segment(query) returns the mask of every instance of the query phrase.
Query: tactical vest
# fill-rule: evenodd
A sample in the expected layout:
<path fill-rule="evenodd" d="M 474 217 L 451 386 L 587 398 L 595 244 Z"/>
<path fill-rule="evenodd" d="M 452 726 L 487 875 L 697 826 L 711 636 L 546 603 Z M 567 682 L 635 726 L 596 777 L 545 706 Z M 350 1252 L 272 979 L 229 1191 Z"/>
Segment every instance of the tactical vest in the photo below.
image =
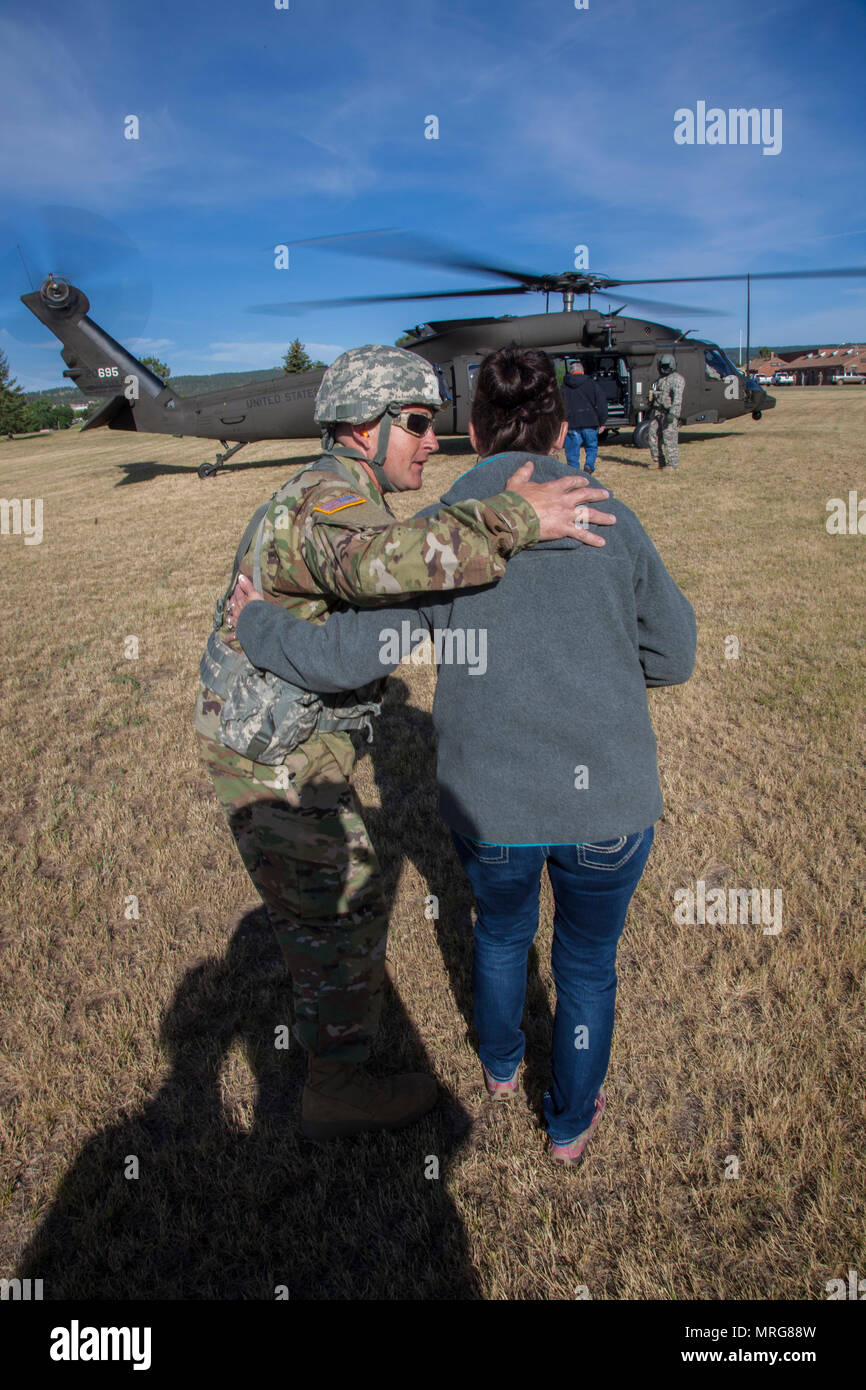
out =
<path fill-rule="evenodd" d="M 366 728 L 369 742 L 372 738 L 372 717 L 381 713 L 381 701 L 363 698 L 364 692 L 347 692 L 358 697 L 346 703 L 346 693 L 325 696 L 297 687 L 273 673 L 256 668 L 243 653 L 232 650 L 218 635 L 244 557 L 254 536 L 253 584 L 262 593 L 261 554 L 265 521 L 269 508 L 292 483 L 293 478 L 256 510 L 245 531 L 237 551 L 229 586 L 215 606 L 213 625 L 200 666 L 201 683 L 223 701 L 217 738 L 235 752 L 255 762 L 273 765 L 281 763 L 289 752 L 316 733 Z M 355 487 L 356 481 L 335 455 L 327 454 L 327 467 Z M 363 689 L 370 693 L 377 689 L 379 681 Z"/>

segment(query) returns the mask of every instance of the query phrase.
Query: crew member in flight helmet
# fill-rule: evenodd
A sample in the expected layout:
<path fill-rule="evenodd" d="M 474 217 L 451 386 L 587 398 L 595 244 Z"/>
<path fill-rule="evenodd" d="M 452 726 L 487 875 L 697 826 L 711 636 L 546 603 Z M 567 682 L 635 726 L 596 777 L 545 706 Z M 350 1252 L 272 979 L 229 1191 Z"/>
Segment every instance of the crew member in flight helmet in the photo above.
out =
<path fill-rule="evenodd" d="M 685 379 L 676 369 L 676 360 L 672 353 L 662 353 L 658 360 L 659 377 L 650 388 L 649 397 L 651 409 L 648 437 L 653 467 L 677 469 L 678 465 L 678 430 L 681 417 Z"/>

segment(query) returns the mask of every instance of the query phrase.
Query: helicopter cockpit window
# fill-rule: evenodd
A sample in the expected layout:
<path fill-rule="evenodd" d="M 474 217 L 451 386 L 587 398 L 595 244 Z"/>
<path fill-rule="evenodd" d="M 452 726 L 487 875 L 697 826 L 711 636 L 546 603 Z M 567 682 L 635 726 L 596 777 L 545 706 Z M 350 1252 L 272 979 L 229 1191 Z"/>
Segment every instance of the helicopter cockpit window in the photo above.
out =
<path fill-rule="evenodd" d="M 708 380 L 723 380 L 731 376 L 738 376 L 737 370 L 721 350 L 717 348 L 705 350 L 705 375 Z"/>
<path fill-rule="evenodd" d="M 467 369 L 469 384 L 470 397 L 474 396 L 475 385 L 478 372 L 480 367 L 480 363 L 476 363 L 468 365 Z"/>

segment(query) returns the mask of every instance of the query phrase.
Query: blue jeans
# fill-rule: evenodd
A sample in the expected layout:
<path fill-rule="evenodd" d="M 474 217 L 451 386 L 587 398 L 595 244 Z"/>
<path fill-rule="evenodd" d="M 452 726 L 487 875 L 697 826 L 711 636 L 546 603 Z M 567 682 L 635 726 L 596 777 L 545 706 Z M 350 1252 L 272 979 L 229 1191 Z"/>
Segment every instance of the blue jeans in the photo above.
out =
<path fill-rule="evenodd" d="M 585 451 L 585 470 L 593 472 L 598 450 L 598 436 L 599 432 L 597 428 L 585 428 L 570 430 L 566 434 L 564 445 L 567 461 L 572 467 L 580 468 L 580 452 L 582 443 Z"/>
<path fill-rule="evenodd" d="M 509 1080 L 524 1056 L 525 1038 L 520 1026 L 525 1002 L 528 953 L 537 931 L 540 876 L 546 861 L 556 904 L 551 961 L 557 996 L 553 1033 L 552 1082 L 543 1102 L 547 1129 L 553 1143 L 569 1143 L 588 1128 L 593 1116 L 595 1099 L 608 1071 L 617 981 L 615 958 L 628 907 L 644 868 L 654 839 L 654 826 L 645 830 L 602 843 L 516 846 L 483 844 L 451 831 L 455 847 L 475 893 L 477 913 L 473 970 L 474 1020 L 480 1041 L 479 1058 L 495 1080 Z"/>

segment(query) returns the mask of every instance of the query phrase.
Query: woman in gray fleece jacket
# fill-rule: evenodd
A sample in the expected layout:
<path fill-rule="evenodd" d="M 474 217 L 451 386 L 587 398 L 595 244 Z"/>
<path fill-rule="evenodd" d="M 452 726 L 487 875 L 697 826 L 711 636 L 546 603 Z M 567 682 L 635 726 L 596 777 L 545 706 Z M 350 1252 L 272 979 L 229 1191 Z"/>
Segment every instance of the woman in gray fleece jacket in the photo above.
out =
<path fill-rule="evenodd" d="M 437 733 L 440 809 L 475 894 L 474 1009 L 485 1085 L 495 1099 L 513 1095 L 526 1040 L 520 1026 L 525 1000 L 528 953 L 537 930 L 540 875 L 546 862 L 555 900 L 552 968 L 557 992 L 550 1085 L 544 1104 L 551 1156 L 559 1162 L 577 1162 L 603 1113 L 617 982 L 614 958 L 628 907 L 648 857 L 662 802 L 646 688 L 685 682 L 693 670 L 696 647 L 695 615 L 634 513 L 613 497 L 606 505 L 618 518 L 600 549 L 568 539 L 538 543 L 513 558 L 498 585 L 400 604 L 332 614 L 323 626 L 302 622 L 272 603 L 248 602 L 238 618 L 237 634 L 251 662 L 301 686 L 324 693 L 355 689 L 388 672 L 429 633 L 439 669 L 433 715 Z M 496 495 L 519 462 L 532 457 L 538 482 L 567 475 L 569 469 L 550 452 L 562 446 L 566 425 L 552 362 L 543 351 L 512 347 L 488 355 L 479 368 L 470 431 L 480 462 L 453 485 L 442 501 Z"/>

